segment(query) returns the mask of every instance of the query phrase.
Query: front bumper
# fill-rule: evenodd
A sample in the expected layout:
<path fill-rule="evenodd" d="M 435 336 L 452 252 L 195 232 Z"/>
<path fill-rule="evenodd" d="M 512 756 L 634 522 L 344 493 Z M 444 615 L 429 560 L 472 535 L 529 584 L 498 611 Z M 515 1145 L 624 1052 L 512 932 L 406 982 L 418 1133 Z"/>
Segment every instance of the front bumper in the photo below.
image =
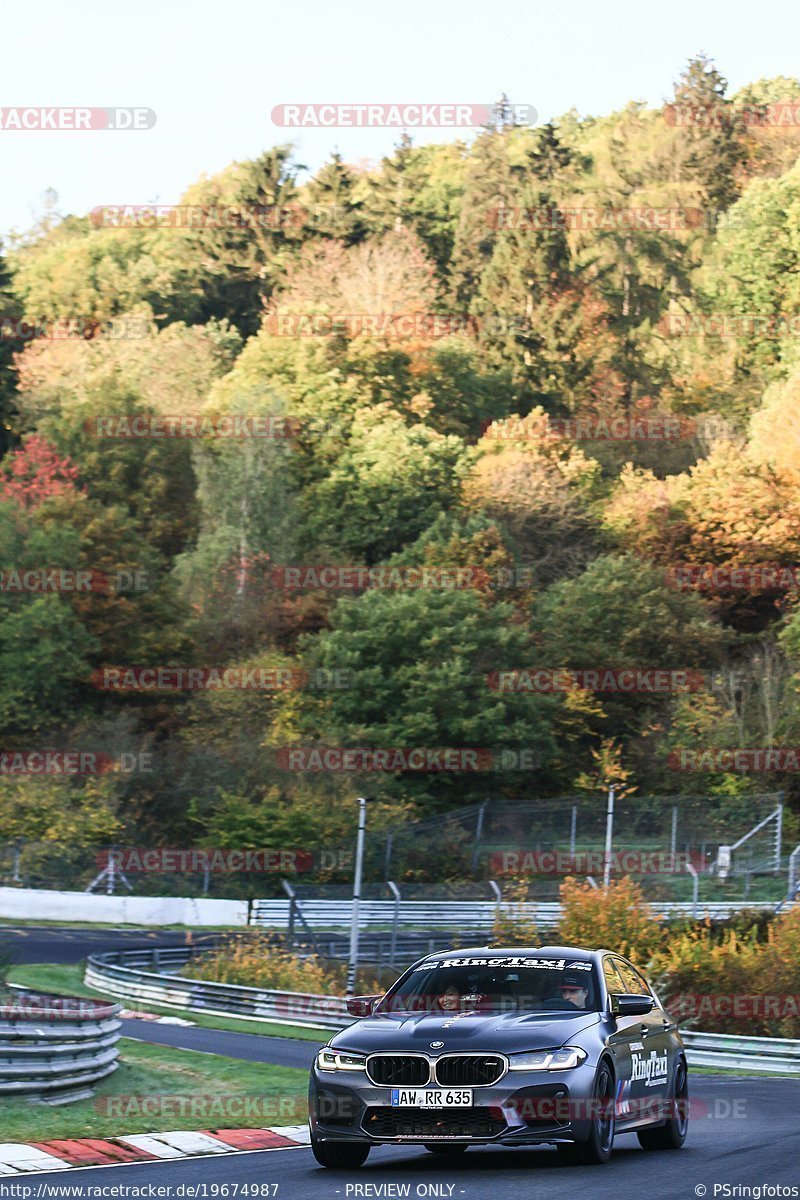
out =
<path fill-rule="evenodd" d="M 507 1072 L 496 1084 L 473 1088 L 473 1107 L 426 1110 L 390 1106 L 391 1087 L 374 1085 L 364 1072 L 341 1073 L 312 1070 L 309 1089 L 309 1119 L 312 1136 L 321 1141 L 357 1141 L 371 1144 L 446 1143 L 521 1145 L 583 1141 L 589 1136 L 596 1066 L 585 1063 L 578 1067 L 561 1071 Z"/>

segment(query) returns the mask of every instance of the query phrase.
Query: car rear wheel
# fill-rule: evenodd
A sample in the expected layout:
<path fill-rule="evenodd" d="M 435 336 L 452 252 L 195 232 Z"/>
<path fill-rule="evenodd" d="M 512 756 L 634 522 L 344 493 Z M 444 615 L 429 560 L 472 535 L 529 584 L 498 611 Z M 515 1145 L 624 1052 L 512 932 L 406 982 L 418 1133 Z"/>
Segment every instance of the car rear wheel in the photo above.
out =
<path fill-rule="evenodd" d="M 370 1148 L 369 1144 L 352 1142 L 325 1142 L 311 1137 L 311 1146 L 314 1157 L 319 1164 L 329 1168 L 350 1169 L 360 1167 L 367 1159 Z"/>
<path fill-rule="evenodd" d="M 425 1143 L 425 1149 L 433 1154 L 442 1155 L 453 1155 L 461 1153 L 468 1149 L 468 1143 L 453 1143 L 449 1144 L 439 1143 Z"/>
<path fill-rule="evenodd" d="M 642 1129 L 636 1134 L 640 1144 L 645 1150 L 657 1150 L 678 1149 L 682 1147 L 686 1139 L 688 1128 L 688 1077 L 686 1065 L 681 1059 L 676 1069 L 672 1106 L 672 1115 L 662 1126 Z"/>
<path fill-rule="evenodd" d="M 601 1164 L 608 1161 L 612 1153 L 615 1130 L 614 1083 L 611 1071 L 607 1064 L 603 1063 L 599 1068 L 595 1080 L 593 1095 L 591 1129 L 588 1139 L 565 1149 L 572 1150 L 571 1160 L 583 1165 Z"/>

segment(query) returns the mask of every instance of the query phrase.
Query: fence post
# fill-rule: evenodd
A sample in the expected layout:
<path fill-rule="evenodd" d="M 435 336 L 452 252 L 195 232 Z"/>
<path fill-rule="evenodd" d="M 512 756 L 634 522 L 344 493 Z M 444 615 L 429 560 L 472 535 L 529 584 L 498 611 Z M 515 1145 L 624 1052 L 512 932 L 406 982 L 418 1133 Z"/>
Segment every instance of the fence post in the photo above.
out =
<path fill-rule="evenodd" d="M 289 899 L 289 909 L 287 931 L 287 939 L 289 946 L 293 945 L 294 937 L 296 906 L 296 895 L 294 890 L 287 880 L 283 879 L 281 884 Z"/>
<path fill-rule="evenodd" d="M 389 833 L 386 840 L 385 857 L 385 866 L 384 870 L 385 880 L 388 881 L 388 878 L 390 869 L 393 845 L 393 834 Z"/>
<path fill-rule="evenodd" d="M 20 875 L 20 867 L 22 839 L 17 839 L 14 845 L 13 858 L 13 863 L 12 882 L 17 883 L 21 882 Z"/>
<path fill-rule="evenodd" d="M 491 888 L 495 898 L 495 923 L 496 925 L 499 921 L 501 913 L 502 897 L 502 891 L 496 880 L 488 880 L 488 885 Z"/>
<path fill-rule="evenodd" d="M 475 838 L 475 845 L 473 851 L 471 867 L 473 872 L 477 871 L 484 820 L 484 816 L 488 801 L 484 801 L 479 808 L 477 818 Z"/>
<path fill-rule="evenodd" d="M 787 898 L 791 901 L 794 897 L 796 887 L 797 871 L 796 864 L 797 858 L 800 853 L 800 843 L 789 856 L 789 870 L 788 879 Z"/>
<path fill-rule="evenodd" d="M 672 810 L 671 836 L 670 847 L 671 860 L 674 864 L 676 854 L 677 836 L 677 830 L 678 810 L 677 806 L 673 806 Z"/>
<path fill-rule="evenodd" d="M 395 962 L 399 917 L 400 898 L 400 892 L 398 886 L 393 881 L 387 881 L 387 886 L 393 895 L 395 903 L 393 913 L 393 919 L 391 933 L 390 956 L 389 965 L 394 968 Z"/>
<path fill-rule="evenodd" d="M 576 849 L 576 834 L 577 812 L 577 806 L 573 805 L 571 810 L 570 833 L 570 845 L 569 849 L 570 853 L 570 861 L 574 860 Z"/>
<path fill-rule="evenodd" d="M 780 873 L 781 865 L 782 839 L 783 809 L 783 804 L 778 804 L 777 812 L 774 869 L 776 873 Z"/>

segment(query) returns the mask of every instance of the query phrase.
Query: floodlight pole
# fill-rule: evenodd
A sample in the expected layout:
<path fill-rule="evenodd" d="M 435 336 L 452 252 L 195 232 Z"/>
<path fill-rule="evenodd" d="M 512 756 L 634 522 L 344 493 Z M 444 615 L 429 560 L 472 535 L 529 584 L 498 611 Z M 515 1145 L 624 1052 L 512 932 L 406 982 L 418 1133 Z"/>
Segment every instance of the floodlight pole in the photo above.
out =
<path fill-rule="evenodd" d="M 608 890 L 610 882 L 613 836 L 614 812 L 614 804 L 615 790 L 613 785 L 610 785 L 608 795 L 608 803 L 606 821 L 605 848 L 604 858 L 603 887 Z"/>
<path fill-rule="evenodd" d="M 354 875 L 351 923 L 350 944 L 346 991 L 348 995 L 355 992 L 358 955 L 359 929 L 359 908 L 362 880 L 362 874 L 365 828 L 366 820 L 366 801 L 365 797 L 359 797 L 359 813 Z"/>

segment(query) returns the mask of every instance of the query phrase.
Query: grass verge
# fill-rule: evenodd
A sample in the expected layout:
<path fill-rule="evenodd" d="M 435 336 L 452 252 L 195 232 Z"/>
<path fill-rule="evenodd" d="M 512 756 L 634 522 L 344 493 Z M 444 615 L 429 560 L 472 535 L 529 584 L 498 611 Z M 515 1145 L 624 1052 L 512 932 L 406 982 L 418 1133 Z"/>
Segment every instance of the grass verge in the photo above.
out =
<path fill-rule="evenodd" d="M 9 1099 L 0 1101 L 0 1139 L 7 1142 L 96 1137 L 175 1130 L 242 1128 L 300 1124 L 305 1120 L 308 1073 L 302 1070 L 141 1043 L 123 1038 L 120 1042 L 120 1065 L 114 1074 L 99 1083 L 92 1098 L 57 1107 Z"/>

